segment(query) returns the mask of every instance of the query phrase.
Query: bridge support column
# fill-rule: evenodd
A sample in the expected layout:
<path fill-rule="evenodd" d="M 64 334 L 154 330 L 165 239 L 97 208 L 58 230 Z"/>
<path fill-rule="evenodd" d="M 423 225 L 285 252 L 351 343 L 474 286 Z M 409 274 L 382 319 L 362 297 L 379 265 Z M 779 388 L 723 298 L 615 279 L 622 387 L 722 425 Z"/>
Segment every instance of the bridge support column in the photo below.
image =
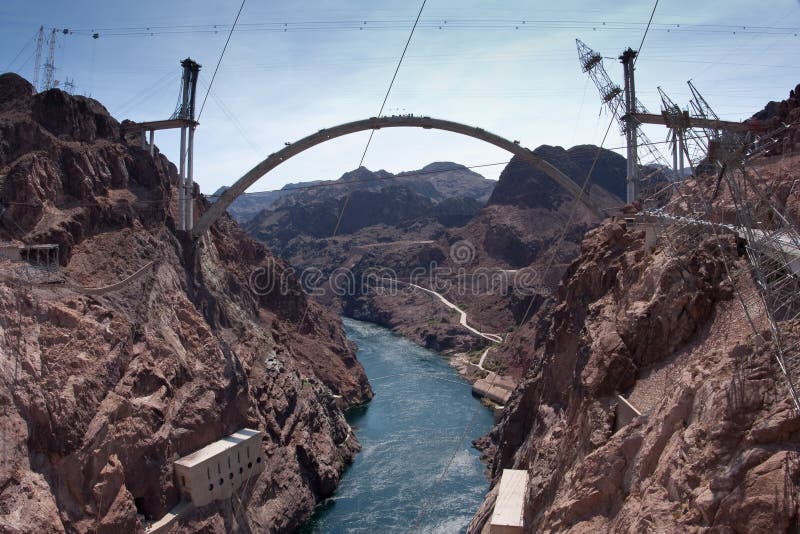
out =
<path fill-rule="evenodd" d="M 185 175 L 186 133 L 187 128 L 185 126 L 181 128 L 180 148 L 179 161 L 179 176 L 178 180 L 179 204 L 179 222 L 178 226 L 180 230 L 185 230 L 185 208 L 186 204 L 185 197 Z"/>
<path fill-rule="evenodd" d="M 678 157 L 679 148 L 678 147 L 678 143 L 677 130 L 672 129 L 672 150 L 673 168 L 673 172 L 677 178 L 679 176 Z"/>
<path fill-rule="evenodd" d="M 627 188 L 626 201 L 630 203 L 636 200 L 638 193 L 638 122 L 634 116 L 636 112 L 636 102 L 634 78 L 634 64 L 637 52 L 628 47 L 619 58 L 623 65 L 625 89 L 625 128 L 627 151 L 627 173 L 626 180 Z"/>
<path fill-rule="evenodd" d="M 150 149 L 150 153 L 151 157 L 154 156 L 154 130 L 150 130 L 149 141 Z"/>
<path fill-rule="evenodd" d="M 186 203 L 185 216 L 185 230 L 192 230 L 193 226 L 193 199 L 193 157 L 194 139 L 195 127 L 191 126 L 189 130 L 187 158 L 187 175 L 185 183 L 185 199 Z"/>

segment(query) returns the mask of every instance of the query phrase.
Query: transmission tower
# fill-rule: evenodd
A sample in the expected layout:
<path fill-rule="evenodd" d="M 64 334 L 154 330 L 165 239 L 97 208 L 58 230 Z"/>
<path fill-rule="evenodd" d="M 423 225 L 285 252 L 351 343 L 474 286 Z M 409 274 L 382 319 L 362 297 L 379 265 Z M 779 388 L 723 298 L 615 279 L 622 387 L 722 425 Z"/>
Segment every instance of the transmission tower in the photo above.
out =
<path fill-rule="evenodd" d="M 39 92 L 39 80 L 41 65 L 41 60 L 42 50 L 44 39 L 44 27 L 40 26 L 38 33 L 37 40 L 37 44 L 35 56 L 35 61 L 33 82 L 34 90 Z"/>
<path fill-rule="evenodd" d="M 576 44 L 583 73 L 588 74 L 600 93 L 601 98 L 604 104 L 608 105 L 613 115 L 617 118 L 618 104 L 623 103 L 618 98 L 622 93 L 622 89 L 611 80 L 602 64 L 603 60 L 603 56 L 599 53 L 594 51 L 579 39 L 576 39 Z"/>
<path fill-rule="evenodd" d="M 54 87 L 54 77 L 55 65 L 54 61 L 57 29 L 53 28 L 49 37 L 48 46 L 49 47 L 47 60 L 44 65 L 44 69 L 45 77 L 43 90 L 48 90 Z"/>

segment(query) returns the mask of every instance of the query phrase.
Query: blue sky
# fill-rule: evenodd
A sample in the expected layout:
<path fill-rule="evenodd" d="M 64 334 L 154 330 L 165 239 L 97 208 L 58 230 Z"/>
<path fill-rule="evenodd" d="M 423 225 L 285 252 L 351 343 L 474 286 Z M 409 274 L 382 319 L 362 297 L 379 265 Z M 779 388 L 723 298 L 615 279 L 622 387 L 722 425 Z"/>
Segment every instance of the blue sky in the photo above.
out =
<path fill-rule="evenodd" d="M 384 114 L 411 113 L 448 119 L 478 126 L 528 146 L 600 143 L 609 118 L 601 113 L 598 93 L 579 68 L 574 41 L 576 36 L 609 58 L 639 44 L 653 3 L 640 1 L 572 0 L 546 4 L 528 1 L 429 0 L 387 104 Z M 394 0 L 280 2 L 248 0 L 227 51 L 197 130 L 195 176 L 205 194 L 232 182 L 284 143 L 336 124 L 376 115 L 420 3 Z M 203 96 L 240 1 L 33 1 L 5 0 L 0 7 L 0 67 L 33 79 L 34 36 L 40 26 L 73 29 L 76 33 L 59 36 L 56 52 L 56 79 L 73 78 L 76 92 L 98 98 L 117 119 L 150 120 L 166 118 L 174 111 L 179 88 L 180 60 L 188 55 L 203 65 L 199 94 Z M 658 85 L 680 105 L 688 104 L 687 80 L 691 78 L 720 116 L 731 121 L 746 118 L 769 100 L 782 100 L 800 79 L 800 6 L 796 0 L 696 2 L 661 0 L 636 68 L 638 96 L 651 111 L 659 110 Z M 454 161 L 469 165 L 508 161 L 508 154 L 484 143 L 449 133 L 411 129 L 378 130 L 365 160 L 366 167 L 396 172 L 419 168 L 432 161 Z M 283 164 L 253 186 L 252 191 L 278 188 L 288 182 L 337 177 L 357 165 L 369 134 L 362 132 L 323 144 Z M 155 143 L 173 160 L 177 160 L 178 135 L 158 132 Z M 621 64 L 608 58 L 605 65 L 613 79 L 621 84 Z M 624 142 L 614 127 L 605 145 L 616 148 Z M 654 126 L 646 131 L 653 141 L 663 141 L 667 133 Z M 497 178 L 502 165 L 479 169 L 486 177 Z"/>

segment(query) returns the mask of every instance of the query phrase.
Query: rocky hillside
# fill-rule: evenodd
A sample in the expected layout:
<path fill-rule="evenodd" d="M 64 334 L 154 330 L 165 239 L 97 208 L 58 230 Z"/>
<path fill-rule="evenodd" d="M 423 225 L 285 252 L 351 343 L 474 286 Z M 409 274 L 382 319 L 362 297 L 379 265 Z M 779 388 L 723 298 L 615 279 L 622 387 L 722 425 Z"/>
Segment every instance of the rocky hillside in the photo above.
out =
<path fill-rule="evenodd" d="M 253 236 L 269 245 L 271 249 L 282 255 L 300 240 L 307 237 L 319 239 L 330 237 L 338 224 L 337 234 L 348 235 L 369 227 L 380 225 L 391 228 L 400 228 L 416 222 L 435 224 L 441 227 L 459 225 L 468 222 L 480 209 L 482 205 L 472 198 L 448 199 L 436 204 L 403 185 L 392 185 L 376 191 L 357 190 L 346 196 L 315 199 L 307 203 L 295 198 L 284 200 L 293 204 L 277 206 L 261 212 L 245 225 L 246 230 Z M 338 219 L 346 204 L 343 215 Z"/>
<path fill-rule="evenodd" d="M 383 170 L 373 172 L 363 167 L 345 174 L 337 180 L 320 180 L 288 184 L 279 190 L 243 194 L 232 203 L 227 211 L 239 222 L 248 222 L 265 210 L 272 212 L 298 205 L 325 204 L 355 192 L 379 193 L 386 189 L 395 189 L 400 186 L 421 197 L 421 201 L 428 205 L 457 202 L 477 206 L 468 215 L 474 214 L 488 199 L 496 183 L 472 171 L 460 164 L 448 162 L 436 162 L 414 171 L 402 172 L 396 175 Z M 389 206 L 393 200 L 392 191 L 387 191 L 386 198 L 374 197 L 382 206 Z M 213 194 L 214 199 L 227 188 L 223 187 Z"/>
<path fill-rule="evenodd" d="M 693 247 L 661 241 L 652 252 L 644 251 L 644 230 L 620 220 L 611 220 L 586 234 L 579 257 L 570 265 L 553 299 L 509 338 L 501 350 L 506 360 L 519 362 L 527 371 L 499 423 L 482 443 L 495 483 L 504 468 L 526 469 L 531 477 L 525 496 L 525 520 L 527 532 L 567 531 L 572 532 L 795 532 L 799 526 L 797 485 L 800 481 L 798 456 L 800 423 L 768 344 L 757 343 L 726 275 L 723 257 L 734 269 L 741 292 L 752 290 L 743 245 L 731 232 Z M 489 532 L 486 524 L 496 497 L 493 489 L 467 532 Z M 624 417 L 621 395 L 643 414 L 630 420 Z M 754 318 L 769 340 L 763 317 Z"/>
<path fill-rule="evenodd" d="M 464 226 L 445 229 L 431 225 L 409 223 L 394 230 L 374 227 L 334 239 L 300 241 L 282 253 L 297 269 L 319 270 L 321 280 L 344 269 L 352 274 L 355 290 L 339 295 L 345 314 L 383 324 L 429 348 L 449 353 L 474 351 L 487 343 L 458 325 L 460 317 L 422 291 L 405 288 L 401 294 L 380 292 L 359 284 L 372 273 L 384 270 L 405 281 L 414 276 L 420 286 L 436 289 L 467 311 L 472 325 L 485 332 L 503 334 L 521 320 L 529 306 L 535 311 L 543 296 L 555 289 L 567 265 L 578 255 L 580 242 L 587 230 L 600 221 L 542 172 L 515 158 L 504 170 L 486 206 Z M 598 152 L 596 147 L 578 147 L 568 150 L 558 147 L 542 146 L 534 152 L 568 172 L 570 177 L 582 185 Z M 623 202 L 603 187 L 602 183 L 624 183 L 625 159 L 613 152 L 601 151 L 591 179 L 593 195 L 601 204 L 618 206 Z M 511 373 L 521 374 L 522 370 L 498 359 L 493 363 Z"/>
<path fill-rule="evenodd" d="M 0 467 L 0 532 L 143 532 L 144 521 L 161 517 L 179 501 L 171 461 L 245 426 L 263 430 L 266 470 L 240 490 L 232 501 L 217 502 L 190 512 L 173 532 L 292 532 L 308 515 L 317 501 L 330 495 L 359 446 L 343 417 L 342 408 L 370 399 L 371 389 L 337 318 L 307 298 L 286 265 L 225 218 L 197 243 L 175 229 L 176 168 L 161 155 L 140 149 L 135 141 L 122 139 L 119 125 L 98 102 L 53 90 L 34 95 L 31 85 L 14 74 L 0 75 L 0 239 L 29 243 L 58 243 L 61 266 L 55 271 L 3 259 L 0 276 L 0 358 L 3 380 L 0 392 L 3 461 Z M 123 280 L 119 287 L 97 289 Z M 281 280 L 271 291 L 268 281 Z"/>

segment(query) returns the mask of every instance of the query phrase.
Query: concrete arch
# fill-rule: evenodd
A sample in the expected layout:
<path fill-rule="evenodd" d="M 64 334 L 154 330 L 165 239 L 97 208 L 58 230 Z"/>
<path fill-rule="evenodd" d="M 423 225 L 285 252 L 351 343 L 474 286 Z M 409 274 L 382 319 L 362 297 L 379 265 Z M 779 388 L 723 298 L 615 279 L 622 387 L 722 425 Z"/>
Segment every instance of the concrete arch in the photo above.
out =
<path fill-rule="evenodd" d="M 580 201 L 595 214 L 602 217 L 602 212 L 582 189 L 567 176 L 549 163 L 535 155 L 530 150 L 504 138 L 480 128 L 445 120 L 428 117 L 399 116 L 376 117 L 348 123 L 325 129 L 301 139 L 272 154 L 244 175 L 223 194 L 200 218 L 191 230 L 194 238 L 200 237 L 225 211 L 232 202 L 254 183 L 271 170 L 292 157 L 317 145 L 335 138 L 361 131 L 394 127 L 413 127 L 448 131 L 479 139 L 506 150 L 537 167 Z"/>

